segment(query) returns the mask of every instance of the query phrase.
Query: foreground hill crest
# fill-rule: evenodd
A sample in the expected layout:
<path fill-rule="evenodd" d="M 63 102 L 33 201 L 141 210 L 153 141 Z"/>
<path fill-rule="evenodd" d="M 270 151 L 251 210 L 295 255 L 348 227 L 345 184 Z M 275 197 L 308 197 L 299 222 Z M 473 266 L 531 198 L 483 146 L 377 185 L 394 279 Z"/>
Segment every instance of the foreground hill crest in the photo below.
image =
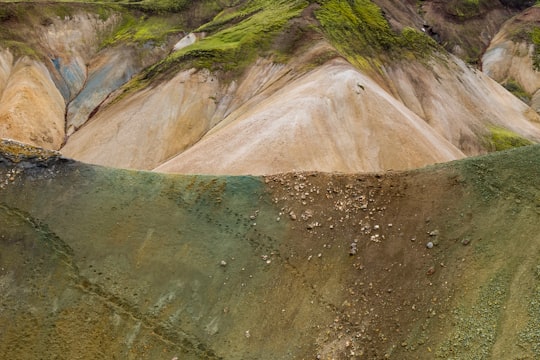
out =
<path fill-rule="evenodd" d="M 540 194 L 536 183 L 540 173 L 539 146 L 533 146 L 411 171 L 380 174 L 355 174 L 293 173 L 263 177 L 232 177 L 175 175 L 113 169 L 65 161 L 50 162 L 54 157 L 35 158 L 40 152 L 26 147 L 24 161 L 0 161 L 0 247 L 0 278 L 3 284 L 0 353 L 5 357 L 26 358 L 63 356 L 89 358 L 116 356 L 129 359 L 180 358 L 186 359 L 381 358 L 411 359 L 454 356 L 479 359 L 540 356 L 536 347 L 540 320 L 536 311 L 540 280 L 538 273 Z M 23 147 L 3 142 L 1 159 L 16 158 Z"/>

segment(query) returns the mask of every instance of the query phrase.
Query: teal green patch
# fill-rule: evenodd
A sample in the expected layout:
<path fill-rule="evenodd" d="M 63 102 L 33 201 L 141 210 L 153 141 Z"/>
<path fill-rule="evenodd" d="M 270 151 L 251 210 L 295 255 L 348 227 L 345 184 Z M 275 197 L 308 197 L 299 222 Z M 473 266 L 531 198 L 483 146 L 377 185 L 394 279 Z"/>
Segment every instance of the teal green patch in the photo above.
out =
<path fill-rule="evenodd" d="M 54 298 L 61 303 L 85 307 L 88 302 L 108 303 L 115 316 L 98 321 L 91 315 L 92 323 L 72 321 L 67 325 L 62 325 L 62 307 L 46 321 L 19 319 L 19 327 L 12 333 L 33 332 L 32 328 L 44 330 L 34 348 L 45 342 L 56 326 L 66 326 L 72 334 L 88 326 L 85 332 L 92 338 L 100 339 L 98 332 L 103 321 L 121 338 L 129 338 L 129 332 L 140 323 L 142 336 L 151 339 L 157 332 L 162 339 L 150 355 L 143 351 L 145 343 L 102 340 L 114 354 L 146 354 L 147 358 L 158 358 L 161 350 L 172 357 L 176 354 L 186 359 L 216 358 L 228 349 L 232 340 L 244 347 L 245 332 L 253 320 L 242 315 L 244 310 L 251 306 L 272 279 L 267 271 L 269 265 L 261 257 L 266 256 L 278 267 L 280 242 L 285 238 L 285 222 L 276 222 L 278 211 L 270 201 L 260 178 L 168 175 L 93 167 L 74 163 L 37 167 L 23 161 L 14 167 L 17 176 L 2 189 L 0 216 L 11 214 L 5 222 L 24 224 L 26 230 L 16 228 L 8 233 L 6 224 L 2 223 L 0 236 L 16 239 L 33 238 L 30 248 L 46 249 L 57 257 L 51 258 L 40 268 L 46 279 L 45 285 L 59 281 L 67 284 L 49 292 L 49 298 L 39 301 L 40 308 L 50 308 Z M 19 296 L 27 304 L 37 302 L 32 292 Z M 114 328 L 113 319 L 127 324 L 122 328 Z M 266 309 L 257 307 L 249 313 L 265 314 Z M 233 329 L 239 336 L 238 340 L 226 329 Z M 21 256 L 31 254 L 23 246 Z M 64 263 L 71 271 L 61 271 Z M 48 353 L 44 346 L 44 357 Z M 210 341 L 217 349 L 209 346 Z"/>

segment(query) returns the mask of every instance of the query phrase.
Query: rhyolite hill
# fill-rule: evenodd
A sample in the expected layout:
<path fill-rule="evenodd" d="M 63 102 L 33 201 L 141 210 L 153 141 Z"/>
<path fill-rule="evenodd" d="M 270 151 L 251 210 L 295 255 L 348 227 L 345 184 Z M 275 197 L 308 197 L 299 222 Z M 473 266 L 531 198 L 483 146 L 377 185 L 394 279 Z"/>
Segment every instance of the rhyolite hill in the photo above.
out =
<path fill-rule="evenodd" d="M 538 7 L 529 1 L 502 1 L 496 0 L 439 2 L 344 0 L 159 1 L 146 0 L 133 2 L 29 2 L 3 3 L 0 12 L 0 136 L 61 152 L 80 161 L 108 166 L 164 172 L 237 175 L 281 173 L 293 170 L 357 172 L 410 169 L 540 141 L 538 54 L 539 36 Z"/>

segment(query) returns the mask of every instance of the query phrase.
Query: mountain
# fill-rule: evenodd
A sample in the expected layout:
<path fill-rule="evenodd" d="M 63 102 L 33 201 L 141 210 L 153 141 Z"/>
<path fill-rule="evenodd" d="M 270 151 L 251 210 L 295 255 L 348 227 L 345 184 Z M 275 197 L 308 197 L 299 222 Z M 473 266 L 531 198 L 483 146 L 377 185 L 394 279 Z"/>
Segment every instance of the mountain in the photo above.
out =
<path fill-rule="evenodd" d="M 492 56 L 506 29 L 521 18 L 535 19 L 536 7 L 522 9 L 528 2 L 504 3 L 489 1 L 468 7 L 458 0 L 444 6 L 426 0 L 418 10 L 415 3 L 372 2 L 365 0 L 352 2 L 334 1 L 228 1 L 105 3 L 6 3 L 2 11 L 3 40 L 0 113 L 2 136 L 55 150 L 82 161 L 108 166 L 170 172 L 217 174 L 270 174 L 294 170 L 355 172 L 407 169 L 482 154 L 517 144 L 537 142 L 540 137 L 539 118 L 532 98 L 538 87 L 531 55 L 499 57 Z M 534 25 L 522 26 L 521 44 L 534 50 Z M 502 74 L 509 60 L 522 76 Z M 461 58 L 482 64 L 484 73 Z M 511 86 L 530 94 L 521 98 Z M 507 86 L 506 90 L 489 77 Z M 480 49 L 488 49 L 482 58 Z"/>
<path fill-rule="evenodd" d="M 540 120 L 538 112 L 539 10 L 533 2 L 517 0 L 390 1 L 300 0 L 139 0 L 67 2 L 1 2 L 0 7 L 0 326 L 0 359 L 533 359 L 540 358 L 540 243 L 538 219 L 540 212 Z"/>

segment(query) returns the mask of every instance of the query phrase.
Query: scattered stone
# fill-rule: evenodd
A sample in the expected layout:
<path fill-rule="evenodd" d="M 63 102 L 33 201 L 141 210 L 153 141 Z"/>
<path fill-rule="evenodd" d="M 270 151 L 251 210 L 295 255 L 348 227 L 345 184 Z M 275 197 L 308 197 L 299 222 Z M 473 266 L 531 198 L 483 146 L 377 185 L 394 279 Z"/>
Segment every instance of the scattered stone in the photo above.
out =
<path fill-rule="evenodd" d="M 427 242 L 426 246 L 428 249 L 432 249 L 434 246 L 433 242 L 429 241 L 431 242 Z"/>
<path fill-rule="evenodd" d="M 354 242 L 350 244 L 350 248 L 349 255 L 351 255 L 352 256 L 357 254 L 357 243 Z"/>
<path fill-rule="evenodd" d="M 224 267 L 227 266 L 227 262 L 225 260 L 221 260 L 220 265 L 220 266 Z"/>
<path fill-rule="evenodd" d="M 427 270 L 426 274 L 428 275 L 432 275 L 436 272 L 436 268 L 433 266 L 432 266 Z"/>
<path fill-rule="evenodd" d="M 246 330 L 244 334 L 246 338 L 250 338 L 251 336 L 250 331 L 248 330 Z"/>
<path fill-rule="evenodd" d="M 304 221 L 305 221 L 309 219 L 313 216 L 313 211 L 310 209 L 305 210 L 302 214 L 301 217 Z"/>
<path fill-rule="evenodd" d="M 293 221 L 297 219 L 297 218 L 296 214 L 292 211 L 290 211 L 289 214 L 290 219 L 293 220 Z"/>
<path fill-rule="evenodd" d="M 462 238 L 461 244 L 465 246 L 469 245 L 471 241 L 471 239 L 469 238 L 464 238 L 463 240 Z"/>
<path fill-rule="evenodd" d="M 439 235 L 439 231 L 438 230 L 434 230 L 429 232 L 429 236 L 430 236 L 434 237 Z"/>

